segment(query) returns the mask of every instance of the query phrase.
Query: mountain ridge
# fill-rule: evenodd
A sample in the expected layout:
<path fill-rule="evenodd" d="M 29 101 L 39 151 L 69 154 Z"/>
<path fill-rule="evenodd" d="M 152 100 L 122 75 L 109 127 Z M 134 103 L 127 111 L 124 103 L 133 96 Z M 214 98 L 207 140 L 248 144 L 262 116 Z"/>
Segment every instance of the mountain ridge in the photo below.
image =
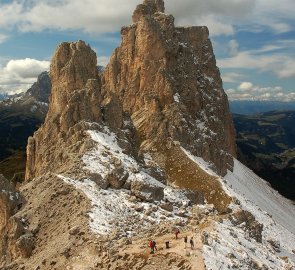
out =
<path fill-rule="evenodd" d="M 247 180 L 248 169 L 241 170 L 241 166 L 234 158 L 236 150 L 233 125 L 222 83 L 206 27 L 175 28 L 173 15 L 164 14 L 164 2 L 160 0 L 144 0 L 143 4 L 137 6 L 133 15 L 133 25 L 121 28 L 122 43 L 114 52 L 107 67 L 102 73 L 97 71 L 96 53 L 83 41 L 62 43 L 58 46 L 52 60 L 50 73 L 52 84 L 49 108 L 44 124 L 28 141 L 26 180 L 17 193 L 1 178 L 0 213 L 3 217 L 0 229 L 0 266 L 4 269 L 117 269 L 181 269 L 202 270 L 207 268 L 248 269 L 284 268 L 289 270 L 294 266 L 290 241 L 295 237 L 289 228 L 281 230 L 289 239 L 278 237 L 282 221 L 258 209 L 254 200 L 238 199 L 229 184 L 238 179 L 243 183 Z M 181 230 L 181 237 L 187 234 L 199 249 L 183 249 L 174 235 L 176 227 Z M 147 247 L 148 240 L 159 240 L 157 253 L 151 254 Z M 289 202 L 284 201 L 275 209 L 282 209 L 282 205 Z M 217 245 L 225 242 L 226 250 Z M 164 248 L 167 241 L 171 248 Z M 21 197 L 22 205 L 17 203 Z M 290 216 L 291 223 L 295 215 Z M 287 256 L 281 259 L 281 253 Z"/>

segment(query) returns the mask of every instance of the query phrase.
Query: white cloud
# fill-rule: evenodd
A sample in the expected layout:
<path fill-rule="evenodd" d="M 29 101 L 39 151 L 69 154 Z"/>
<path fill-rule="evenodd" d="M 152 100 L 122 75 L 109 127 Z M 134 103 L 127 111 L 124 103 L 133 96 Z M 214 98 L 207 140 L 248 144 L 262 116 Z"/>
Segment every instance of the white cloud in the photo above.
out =
<path fill-rule="evenodd" d="M 295 56 L 290 55 L 286 52 L 277 51 L 285 48 L 283 46 L 269 45 L 271 46 L 266 46 L 260 49 L 254 50 L 236 52 L 238 53 L 235 56 L 221 59 L 217 59 L 217 63 L 220 68 L 227 69 L 255 69 L 261 72 L 270 72 L 276 75 L 279 79 L 288 78 L 295 78 Z"/>
<path fill-rule="evenodd" d="M 4 42 L 8 39 L 8 36 L 4 34 L 1 34 L 0 32 L 0 44 Z"/>
<path fill-rule="evenodd" d="M 245 75 L 234 72 L 227 72 L 229 73 L 224 73 L 222 76 L 222 78 L 223 82 L 230 83 L 235 83 L 239 81 L 241 81 L 241 79 L 245 78 Z"/>
<path fill-rule="evenodd" d="M 250 82 L 242 82 L 239 86 L 238 88 L 241 90 L 246 90 L 246 91 L 251 89 L 253 86 L 254 85 Z"/>
<path fill-rule="evenodd" d="M 97 59 L 97 65 L 101 66 L 106 67 L 109 62 L 110 57 L 106 56 L 98 56 Z"/>
<path fill-rule="evenodd" d="M 66 30 L 82 30 L 89 33 L 104 33 L 116 31 L 122 26 L 130 23 L 132 13 L 137 4 L 141 3 L 141 0 L 131 0 L 127 1 L 113 0 L 106 1 L 102 0 L 70 0 L 49 1 L 47 0 L 33 0 L 29 1 L 16 1 L 6 4 L 0 4 L 0 28 L 15 27 L 19 30 L 24 32 L 31 31 L 41 31 L 45 29 Z M 226 34 L 227 35 L 235 33 L 232 23 L 227 22 L 226 17 L 236 19 L 244 16 L 252 11 L 255 4 L 255 0 L 220 0 L 216 2 L 215 0 L 209 0 L 205 1 L 201 0 L 170 0 L 166 2 L 167 12 L 175 15 L 177 24 L 194 24 L 209 25 L 212 35 Z M 79 16 L 72 16 L 78 12 Z"/>
<path fill-rule="evenodd" d="M 203 25 L 208 27 L 210 34 L 211 38 L 213 36 L 225 35 L 229 36 L 234 34 L 235 32 L 233 25 L 230 24 L 222 21 L 222 20 L 217 18 L 213 15 L 201 16 L 200 14 L 200 16 L 195 18 L 195 20 L 190 24 L 197 25 Z M 179 23 L 181 25 L 185 25 L 185 20 L 180 20 Z"/>
<path fill-rule="evenodd" d="M 279 78 L 283 79 L 290 78 L 295 78 L 295 58 L 288 58 L 290 59 L 285 59 L 285 62 L 283 64 L 284 67 L 280 69 L 279 68 L 276 72 Z"/>
<path fill-rule="evenodd" d="M 286 102 L 295 101 L 295 92 L 285 92 L 280 86 L 272 87 L 265 87 L 257 86 L 250 82 L 243 82 L 236 88 L 227 89 L 226 92 L 230 100 L 249 100 L 272 101 L 282 101 Z"/>
<path fill-rule="evenodd" d="M 228 52 L 229 56 L 233 57 L 237 55 L 238 53 L 239 45 L 237 41 L 235 40 L 230 40 L 228 44 Z"/>
<path fill-rule="evenodd" d="M 271 23 L 270 26 L 275 32 L 279 34 L 288 32 L 292 30 L 292 28 L 289 24 L 283 23 Z"/>
<path fill-rule="evenodd" d="M 116 31 L 122 26 L 130 23 L 132 13 L 136 5 L 142 2 L 142 0 L 130 0 L 126 1 L 116 0 L 86 0 L 82 1 L 78 0 L 32 0 L 28 1 L 12 1 L 5 4 L 0 4 L 0 28 L 6 29 L 10 27 L 15 27 L 21 31 L 41 31 L 45 29 L 64 30 L 82 30 L 88 33 L 104 33 Z M 176 19 L 176 24 L 192 25 L 193 24 L 208 25 L 212 35 L 232 35 L 235 31 L 235 26 L 251 25 L 255 24 L 256 28 L 272 28 L 275 32 L 280 33 L 290 31 L 291 27 L 286 21 L 294 19 L 295 1 L 291 0 L 280 0 L 279 5 L 277 0 L 197 0 L 170 0 L 166 2 L 167 12 L 173 14 Z M 78 12 L 77 16 L 72 15 Z"/>
<path fill-rule="evenodd" d="M 27 90 L 31 85 L 31 84 L 35 82 L 37 78 L 40 73 L 49 69 L 50 62 L 46 61 L 40 61 L 35 59 L 25 58 L 27 59 L 11 60 L 4 66 L 0 70 L 0 92 L 6 92 L 13 93 Z"/>
<path fill-rule="evenodd" d="M 41 61 L 34 59 L 27 58 L 25 59 L 15 60 L 11 60 L 9 61 L 4 69 L 4 71 L 10 74 L 13 74 L 17 76 L 25 79 L 26 78 L 36 78 L 36 74 L 38 76 L 42 71 L 50 69 L 49 68 L 49 62 L 47 61 Z"/>

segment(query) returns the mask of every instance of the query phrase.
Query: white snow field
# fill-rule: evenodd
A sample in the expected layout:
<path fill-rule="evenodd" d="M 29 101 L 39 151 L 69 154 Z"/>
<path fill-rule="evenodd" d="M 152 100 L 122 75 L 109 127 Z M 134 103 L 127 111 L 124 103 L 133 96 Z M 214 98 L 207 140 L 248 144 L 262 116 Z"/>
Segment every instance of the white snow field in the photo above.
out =
<path fill-rule="evenodd" d="M 295 248 L 295 208 L 291 201 L 287 200 L 269 186 L 264 180 L 260 178 L 249 169 L 235 159 L 233 172 L 229 172 L 222 180 L 224 187 L 231 196 L 235 197 L 240 201 L 240 205 L 232 205 L 233 209 L 241 208 L 252 213 L 258 222 L 263 224 L 262 243 L 258 243 L 254 239 L 250 238 L 242 226 L 235 226 L 228 220 L 216 224 L 215 232 L 210 235 L 211 245 L 204 245 L 203 249 L 205 262 L 208 269 L 273 269 L 280 270 L 284 269 L 289 270 L 295 270 L 295 257 L 293 252 Z M 275 250 L 271 244 L 271 242 L 279 243 L 279 250 Z"/>

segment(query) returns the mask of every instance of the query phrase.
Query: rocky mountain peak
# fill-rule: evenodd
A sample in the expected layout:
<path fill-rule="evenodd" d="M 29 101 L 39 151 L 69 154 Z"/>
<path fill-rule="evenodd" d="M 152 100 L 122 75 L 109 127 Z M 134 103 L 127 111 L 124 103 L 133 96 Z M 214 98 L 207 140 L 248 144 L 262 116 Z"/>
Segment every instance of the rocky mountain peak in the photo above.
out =
<path fill-rule="evenodd" d="M 31 179 L 48 170 L 48 166 L 55 169 L 61 165 L 60 162 L 51 162 L 59 156 L 60 161 L 64 160 L 64 146 L 62 146 L 64 142 L 70 143 L 77 140 L 83 135 L 77 131 L 81 128 L 75 126 L 82 121 L 86 121 L 101 122 L 101 107 L 100 82 L 96 65 L 97 59 L 95 52 L 87 45 L 82 41 L 77 42 L 64 42 L 58 46 L 52 60 L 50 70 L 50 76 L 52 85 L 49 108 L 45 121 L 39 130 L 28 140 L 27 153 L 26 179 Z M 77 133 L 73 134 L 75 127 Z"/>
<path fill-rule="evenodd" d="M 154 14 L 157 12 L 164 13 L 165 11 L 164 1 L 162 0 L 144 0 L 143 4 L 138 5 L 135 10 L 132 17 L 134 23 L 136 23 L 144 17 L 153 15 Z"/>
<path fill-rule="evenodd" d="M 52 94 L 50 104 L 50 113 L 60 113 L 69 102 L 72 95 L 75 90 L 82 89 L 86 84 L 88 80 L 97 80 L 97 71 L 96 66 L 97 60 L 95 52 L 83 41 L 79 41 L 74 43 L 65 42 L 59 45 L 52 60 L 50 70 L 50 76 L 52 84 Z"/>
<path fill-rule="evenodd" d="M 49 98 L 51 90 L 51 83 L 49 75 L 47 71 L 43 72 L 38 76 L 37 81 L 32 85 L 30 89 L 28 89 L 25 95 L 25 97 L 29 97 L 30 96 L 34 97 L 36 101 L 47 103 L 49 103 Z"/>
<path fill-rule="evenodd" d="M 207 161 L 211 162 L 215 171 L 224 175 L 233 163 L 232 155 L 236 154 L 235 134 L 229 109 L 227 97 L 222 87 L 222 81 L 216 63 L 207 27 L 175 27 L 173 15 L 163 14 L 164 8 L 163 1 L 144 1 L 144 3 L 138 6 L 133 15 L 133 20 L 136 24 L 122 28 L 121 32 L 122 38 L 121 46 L 116 49 L 103 75 L 102 93 L 114 92 L 122 102 L 124 111 L 129 113 L 136 128 L 140 139 L 140 149 L 145 152 L 155 148 L 159 152 L 166 152 L 162 147 L 162 142 L 170 141 L 178 141 L 181 145 L 196 155 L 201 156 Z"/>

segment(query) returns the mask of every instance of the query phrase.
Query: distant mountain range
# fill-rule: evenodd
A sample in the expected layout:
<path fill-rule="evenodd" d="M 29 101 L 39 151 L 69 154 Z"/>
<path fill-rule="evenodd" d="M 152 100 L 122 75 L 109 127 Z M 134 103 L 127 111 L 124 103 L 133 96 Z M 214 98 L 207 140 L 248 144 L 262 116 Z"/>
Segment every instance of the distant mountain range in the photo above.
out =
<path fill-rule="evenodd" d="M 274 111 L 270 112 L 251 115 L 240 115 L 234 114 L 234 122 L 237 133 L 238 159 L 260 176 L 266 180 L 283 195 L 290 199 L 295 200 L 295 111 Z"/>
<path fill-rule="evenodd" d="M 12 96 L 6 96 L 0 103 L 0 152 L 0 173 L 4 174 L 8 179 L 12 178 L 15 173 L 19 172 L 23 173 L 25 165 L 25 150 L 28 137 L 32 135 L 44 121 L 48 108 L 48 100 L 51 88 L 51 84 L 49 76 L 47 72 L 44 72 L 39 75 L 38 79 L 26 93 Z"/>
<path fill-rule="evenodd" d="M 233 113 L 238 114 L 242 114 L 246 115 L 260 113 L 272 111 L 285 110 L 295 110 L 295 102 L 290 102 L 270 101 L 230 101 L 230 111 Z"/>

